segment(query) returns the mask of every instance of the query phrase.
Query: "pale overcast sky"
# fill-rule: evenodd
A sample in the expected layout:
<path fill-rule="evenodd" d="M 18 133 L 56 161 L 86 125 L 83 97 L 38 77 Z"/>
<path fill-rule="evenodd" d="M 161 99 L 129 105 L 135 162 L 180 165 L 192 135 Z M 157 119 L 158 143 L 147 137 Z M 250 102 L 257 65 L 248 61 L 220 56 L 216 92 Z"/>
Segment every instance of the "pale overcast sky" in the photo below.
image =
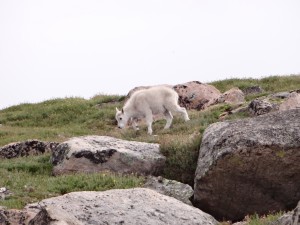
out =
<path fill-rule="evenodd" d="M 58 97 L 70 97 L 75 96 L 89 98 L 99 93 L 125 95 L 133 87 L 143 85 L 168 84 L 177 84 L 195 80 L 205 83 L 228 78 L 259 78 L 271 75 L 300 74 L 300 0 L 294 0 L 95 0 L 0 0 L 0 109 L 15 104 L 37 102 Z"/>

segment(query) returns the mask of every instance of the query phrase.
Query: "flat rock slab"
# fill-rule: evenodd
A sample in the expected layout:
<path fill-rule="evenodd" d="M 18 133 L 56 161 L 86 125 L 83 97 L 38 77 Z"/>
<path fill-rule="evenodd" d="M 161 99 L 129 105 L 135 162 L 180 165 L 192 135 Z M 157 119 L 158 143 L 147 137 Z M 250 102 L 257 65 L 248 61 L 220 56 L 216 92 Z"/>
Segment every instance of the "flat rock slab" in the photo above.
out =
<path fill-rule="evenodd" d="M 183 203 L 171 197 L 166 196 L 149 189 L 141 188 L 133 188 L 135 189 L 112 190 L 101 192 L 74 192 L 61 196 L 43 200 L 37 204 L 33 204 L 26 207 L 27 211 L 32 211 L 36 210 L 38 212 L 35 217 L 31 220 L 31 224 L 41 224 L 37 221 L 50 221 L 49 225 L 56 224 L 89 224 L 106 225 L 110 224 L 147 225 L 163 225 L 167 224 L 174 225 L 215 225 L 219 223 L 211 216 L 198 209 Z M 44 209 L 42 212 L 40 208 Z"/>
<path fill-rule="evenodd" d="M 271 211 L 274 212 L 290 210 L 296 206 L 300 198 L 300 109 L 295 109 L 279 112 L 275 112 L 252 118 L 215 123 L 208 127 L 203 135 L 196 172 L 194 194 L 195 205 L 204 211 L 209 213 L 218 219 L 241 220 L 247 215 L 256 213 L 261 214 L 267 214 Z"/>
<path fill-rule="evenodd" d="M 157 175 L 162 172 L 165 161 L 165 157 L 160 153 L 160 149 L 158 144 L 147 143 L 123 140 L 105 136 L 86 136 L 84 137 L 79 137 L 73 138 L 59 145 L 53 152 L 52 158 L 51 160 L 54 166 L 53 173 L 55 175 L 78 172 L 98 172 L 107 171 L 124 174 L 132 173 Z"/>

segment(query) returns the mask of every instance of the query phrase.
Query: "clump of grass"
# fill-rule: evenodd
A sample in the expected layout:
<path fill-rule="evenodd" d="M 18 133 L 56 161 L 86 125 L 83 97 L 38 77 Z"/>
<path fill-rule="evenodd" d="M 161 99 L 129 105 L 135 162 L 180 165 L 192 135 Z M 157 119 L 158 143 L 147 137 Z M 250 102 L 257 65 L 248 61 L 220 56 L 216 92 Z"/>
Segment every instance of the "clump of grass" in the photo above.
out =
<path fill-rule="evenodd" d="M 271 214 L 270 214 L 266 216 L 260 216 L 257 214 L 251 215 L 247 217 L 246 217 L 245 221 L 246 220 L 248 225 L 268 225 L 275 221 L 281 216 L 285 213 L 281 212 L 277 212 L 279 213 Z"/>
<path fill-rule="evenodd" d="M 198 157 L 200 146 L 201 141 L 200 134 L 196 134 L 187 139 L 177 136 L 176 141 L 172 138 L 164 138 L 164 140 L 161 140 L 161 150 L 162 154 L 166 156 L 166 163 L 163 176 L 169 179 L 176 180 L 186 183 L 193 186 L 194 180 L 194 176 L 197 164 Z"/>
<path fill-rule="evenodd" d="M 277 213 L 272 213 L 268 215 L 259 216 L 256 212 L 255 214 L 246 216 L 244 220 L 240 223 L 247 225 L 269 225 L 276 221 L 277 220 L 285 213 L 281 211 Z M 219 225 L 230 225 L 233 223 L 230 221 L 224 221 L 219 223 L 221 224 Z"/>

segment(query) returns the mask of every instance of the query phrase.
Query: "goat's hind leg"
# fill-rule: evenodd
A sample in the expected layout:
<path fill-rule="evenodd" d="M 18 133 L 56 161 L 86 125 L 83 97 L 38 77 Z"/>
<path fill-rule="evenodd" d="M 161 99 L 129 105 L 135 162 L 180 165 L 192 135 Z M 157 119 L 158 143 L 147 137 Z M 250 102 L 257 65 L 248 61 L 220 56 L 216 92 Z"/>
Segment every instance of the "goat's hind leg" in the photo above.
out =
<path fill-rule="evenodd" d="M 171 112 L 167 110 L 164 112 L 164 115 L 167 122 L 164 128 L 165 129 L 169 129 L 172 123 L 173 117 Z"/>
<path fill-rule="evenodd" d="M 189 121 L 190 120 L 186 109 L 183 107 L 177 106 L 176 109 L 176 111 L 180 113 L 183 117 L 185 121 Z"/>

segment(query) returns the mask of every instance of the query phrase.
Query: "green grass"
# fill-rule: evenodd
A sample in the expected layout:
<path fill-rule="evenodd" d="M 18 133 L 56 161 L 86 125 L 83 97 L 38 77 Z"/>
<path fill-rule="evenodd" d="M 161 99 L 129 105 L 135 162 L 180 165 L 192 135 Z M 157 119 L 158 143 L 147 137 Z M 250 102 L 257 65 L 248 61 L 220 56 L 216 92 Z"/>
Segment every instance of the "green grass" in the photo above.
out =
<path fill-rule="evenodd" d="M 247 225 L 269 225 L 273 222 L 275 222 L 278 218 L 284 214 L 283 212 L 277 212 L 279 213 L 271 214 L 270 214 L 266 216 L 260 216 L 256 214 L 249 216 L 247 216 L 245 220 L 247 223 Z"/>
<path fill-rule="evenodd" d="M 188 139 L 190 140 L 184 140 L 179 135 L 176 140 L 167 139 L 161 142 L 161 151 L 167 158 L 163 176 L 174 180 L 178 180 L 189 185 L 193 186 L 194 176 L 197 164 L 198 157 L 198 153 L 200 146 L 201 141 L 200 134 L 195 134 L 195 136 Z"/>
<path fill-rule="evenodd" d="M 276 221 L 279 217 L 283 215 L 282 211 L 281 213 L 280 211 L 279 213 L 267 215 L 268 216 L 261 216 L 261 217 L 256 214 L 251 216 L 250 217 L 249 221 L 249 225 L 268 225 L 272 222 Z"/>
<path fill-rule="evenodd" d="M 25 158 L 7 159 L 0 161 L 0 187 L 7 187 L 13 194 L 13 195 L 4 200 L 0 200 L 0 205 L 10 208 L 23 208 L 26 204 L 36 202 L 43 199 L 60 195 L 74 191 L 102 191 L 112 189 L 119 189 L 137 187 L 144 183 L 144 178 L 133 175 L 119 175 L 106 173 L 82 174 L 78 174 L 59 176 L 55 177 L 51 175 L 52 171 L 52 166 L 49 160 L 51 155 L 43 155 L 41 156 L 33 156 Z"/>
<path fill-rule="evenodd" d="M 242 222 L 246 225 L 269 225 L 274 222 L 281 216 L 285 213 L 283 212 L 277 212 L 279 213 L 270 214 L 265 216 L 260 216 L 257 214 L 251 215 L 246 217 Z M 221 222 L 220 225 L 229 225 L 233 224 L 229 221 L 223 221 L 225 222 Z"/>
<path fill-rule="evenodd" d="M 155 135 L 148 136 L 145 123 L 141 122 L 140 131 L 135 131 L 131 128 L 120 130 L 116 127 L 115 114 L 115 107 L 123 107 L 125 96 L 96 95 L 88 100 L 76 97 L 72 98 L 53 99 L 36 104 L 21 104 L 0 110 L 0 146 L 13 142 L 31 139 L 38 139 L 44 141 L 52 141 L 61 142 L 75 136 L 90 135 L 105 135 L 127 140 L 140 141 L 160 144 L 162 153 L 167 157 L 166 164 L 162 175 L 166 178 L 176 180 L 193 185 L 193 181 L 203 132 L 211 124 L 219 121 L 219 115 L 232 107 L 227 104 L 221 104 L 203 111 L 189 110 L 190 121 L 186 122 L 175 116 L 171 130 L 164 130 L 165 120 L 156 120 L 153 125 L 153 131 Z M 39 156 L 20 159 L 0 160 L 0 186 L 5 186 L 15 193 L 12 197 L 0 203 L 12 208 L 21 208 L 24 204 L 40 199 L 73 191 L 88 190 L 103 190 L 107 189 L 132 187 L 140 184 L 143 180 L 135 176 L 125 176 L 95 174 L 73 175 L 55 177 L 51 176 L 52 167 L 49 163 L 47 156 Z M 233 87 L 244 88 L 257 85 L 261 86 L 265 92 L 247 97 L 248 101 L 258 96 L 263 96 L 271 93 L 299 89 L 300 75 L 292 75 L 290 76 L 274 76 L 261 79 L 231 79 L 210 83 L 223 92 Z M 246 112 L 228 116 L 228 120 L 248 117 Z"/>
<path fill-rule="evenodd" d="M 238 87 L 242 90 L 249 87 L 254 86 L 259 86 L 263 89 L 265 93 L 278 92 L 294 90 L 299 89 L 300 77 L 300 75 L 292 75 L 288 76 L 271 76 L 260 79 L 253 79 L 249 78 L 241 79 L 234 79 L 236 78 L 217 81 L 210 83 L 222 92 L 224 92 L 234 87 Z"/>
<path fill-rule="evenodd" d="M 99 134 L 99 135 L 111 133 L 115 124 L 114 118 L 115 114 L 115 107 L 121 105 L 122 96 L 96 96 L 91 99 L 87 100 L 80 98 L 75 98 L 55 99 L 36 104 L 24 104 L 11 107 L 0 111 L 0 124 L 2 124 L 0 132 L 0 146 L 16 141 L 20 141 L 33 138 L 48 141 L 63 141 L 70 137 L 92 134 Z M 111 104 L 106 104 L 108 101 L 112 101 Z"/>

